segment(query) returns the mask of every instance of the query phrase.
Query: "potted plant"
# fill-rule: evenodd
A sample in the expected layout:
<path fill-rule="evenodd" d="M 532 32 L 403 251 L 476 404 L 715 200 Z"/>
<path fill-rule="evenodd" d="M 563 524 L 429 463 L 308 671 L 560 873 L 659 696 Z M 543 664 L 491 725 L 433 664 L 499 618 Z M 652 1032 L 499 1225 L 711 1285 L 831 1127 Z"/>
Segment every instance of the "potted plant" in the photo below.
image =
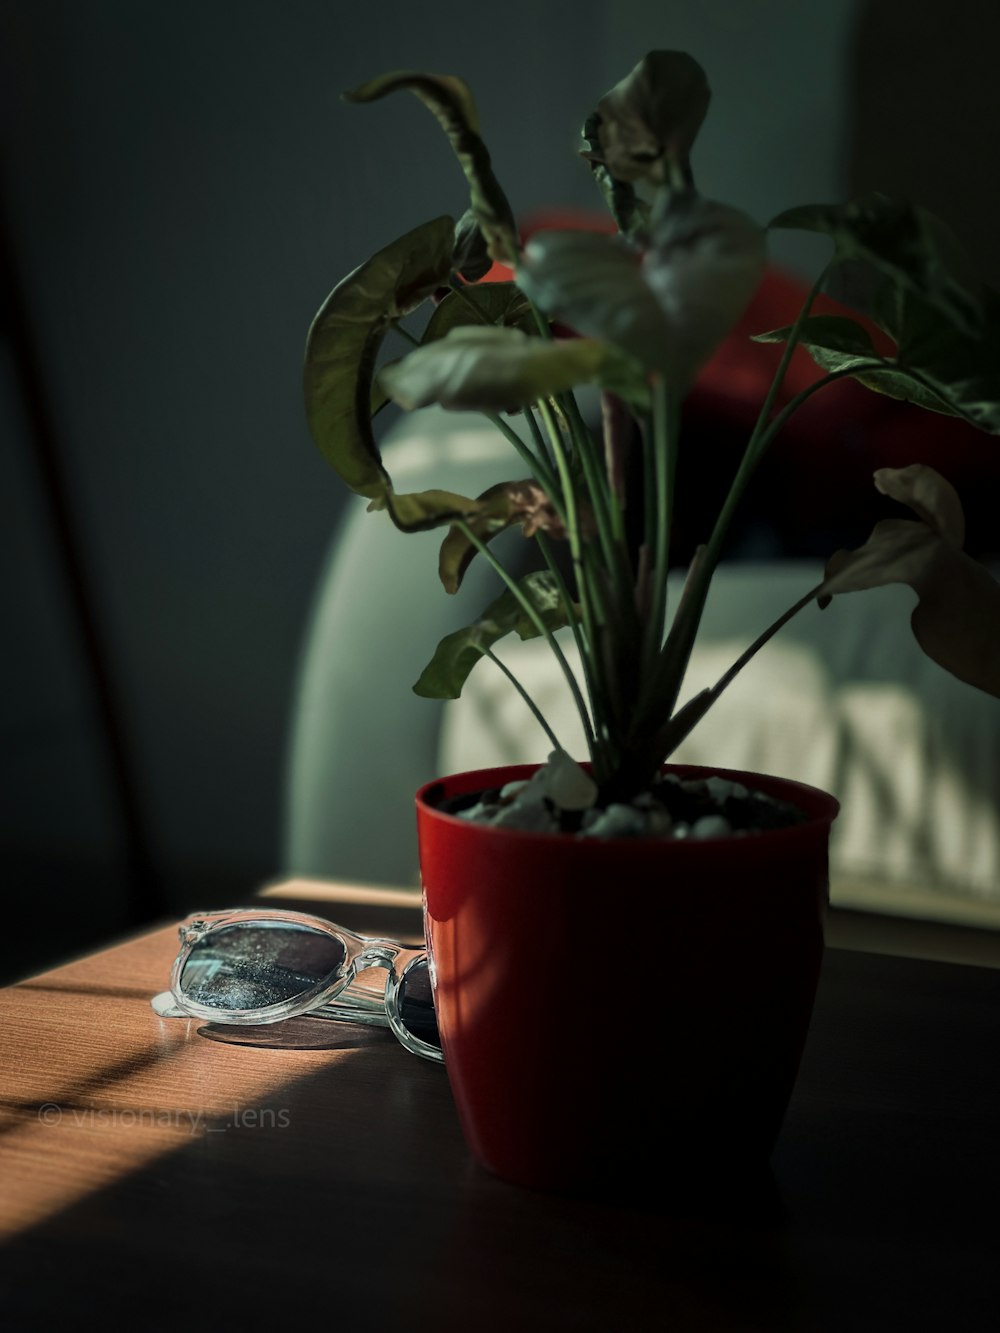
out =
<path fill-rule="evenodd" d="M 682 684 L 725 535 L 756 466 L 783 425 L 807 397 L 840 378 L 1000 431 L 1000 299 L 974 278 L 948 230 L 920 208 L 875 195 L 847 204 L 791 209 L 769 225 L 828 234 L 833 255 L 790 325 L 758 335 L 785 348 L 717 520 L 692 559 L 678 606 L 666 605 L 681 406 L 699 371 L 742 314 L 765 270 L 765 230 L 738 211 L 697 192 L 689 157 L 710 100 L 706 75 L 690 55 L 657 50 L 601 99 L 583 127 L 584 155 L 609 208 L 616 232 L 545 231 L 522 246 L 510 206 L 495 177 L 468 87 L 453 77 L 401 71 L 375 79 L 346 96 L 362 103 L 408 89 L 432 111 L 450 140 L 471 190 L 467 213 L 428 221 L 379 252 L 335 286 L 309 329 L 305 373 L 307 415 L 317 446 L 349 486 L 403 533 L 441 526 L 440 580 L 453 593 L 473 558 L 494 566 L 500 592 L 473 624 L 444 638 L 414 688 L 429 697 L 455 697 L 482 657 L 509 674 L 493 646 L 507 634 L 545 639 L 581 717 L 588 753 L 570 758 L 519 681 L 510 680 L 552 743 L 547 767 L 449 776 L 417 796 L 427 932 L 448 1071 L 470 1147 L 491 1170 L 518 1183 L 560 1187 L 663 1163 L 765 1160 L 780 1126 L 808 1026 L 821 957 L 831 796 L 768 776 L 670 769 L 668 758 L 749 659 L 792 615 L 841 593 L 903 580 L 919 593 L 912 627 L 926 652 L 969 683 L 1000 695 L 1000 586 L 962 551 L 962 509 L 949 483 L 926 466 L 877 473 L 876 484 L 917 516 L 882 520 L 860 550 L 835 554 L 818 583 L 752 644 L 715 685 L 678 707 Z M 509 442 L 516 475 L 473 497 L 442 490 L 397 494 L 382 462 L 372 421 L 390 399 L 409 411 L 431 404 L 484 412 Z M 535 543 L 539 568 L 518 576 L 498 560 L 490 540 L 515 524 Z M 781 406 L 778 395 L 794 348 L 806 347 L 824 374 Z M 835 275 L 857 313 L 814 314 L 814 302 Z M 573 393 L 582 384 L 602 389 L 602 431 L 588 428 Z M 406 356 L 379 366 L 388 333 L 411 345 Z M 557 634 L 572 635 L 582 670 L 578 680 Z"/>

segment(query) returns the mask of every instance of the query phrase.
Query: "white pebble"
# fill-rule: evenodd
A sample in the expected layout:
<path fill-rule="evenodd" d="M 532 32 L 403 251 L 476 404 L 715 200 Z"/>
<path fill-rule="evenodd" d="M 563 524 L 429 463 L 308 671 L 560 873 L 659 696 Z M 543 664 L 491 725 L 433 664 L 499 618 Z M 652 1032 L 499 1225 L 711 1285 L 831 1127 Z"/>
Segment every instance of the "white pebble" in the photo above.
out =
<path fill-rule="evenodd" d="M 472 806 L 456 812 L 459 818 L 471 821 L 482 822 L 490 822 L 497 810 L 497 806 L 489 806 L 479 802 Z"/>
<path fill-rule="evenodd" d="M 731 826 L 725 818 L 719 815 L 708 815 L 697 820 L 691 830 L 693 837 L 697 839 L 706 839 L 727 836 L 731 831 Z"/>
<path fill-rule="evenodd" d="M 597 798 L 598 790 L 596 783 L 565 751 L 559 750 L 551 752 L 547 765 L 542 771 L 545 793 L 559 809 L 569 811 L 580 811 L 592 808 Z"/>
<path fill-rule="evenodd" d="M 650 809 L 645 815 L 644 834 L 648 836 L 657 837 L 669 835 L 673 829 L 673 821 L 668 811 L 657 803 L 655 807 Z"/>
<path fill-rule="evenodd" d="M 585 832 L 583 836 L 594 837 L 613 837 L 641 835 L 644 831 L 642 815 L 630 806 L 622 804 L 612 804 L 606 808 Z"/>
<path fill-rule="evenodd" d="M 516 801 L 500 809 L 490 822 L 492 826 L 532 832 L 553 832 L 558 830 L 558 823 L 543 803 L 520 803 Z"/>

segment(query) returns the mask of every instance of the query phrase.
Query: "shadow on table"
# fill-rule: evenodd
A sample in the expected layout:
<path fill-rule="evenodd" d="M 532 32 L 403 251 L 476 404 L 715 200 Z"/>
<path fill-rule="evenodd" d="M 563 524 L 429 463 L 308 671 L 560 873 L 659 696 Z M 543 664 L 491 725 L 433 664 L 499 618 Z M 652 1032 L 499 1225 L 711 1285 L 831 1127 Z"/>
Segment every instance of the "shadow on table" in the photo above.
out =
<path fill-rule="evenodd" d="M 339 1324 L 369 1318 L 375 1307 L 386 1326 L 485 1333 L 537 1328 L 599 1330 L 671 1326 L 730 1333 L 804 1331 L 798 1274 L 788 1265 L 781 1231 L 619 1203 L 543 1195 L 505 1185 L 477 1167 L 464 1146 L 444 1072 L 401 1051 L 387 1033 L 375 1032 L 368 1051 L 268 1090 L 276 1116 L 244 1117 L 162 1154 L 0 1246 L 0 1282 L 5 1287 L 5 1325 L 13 1330 L 50 1326 L 78 1311 L 83 1292 L 108 1326 L 133 1326 L 140 1310 L 143 1330 L 208 1329 L 313 1320 L 335 1305 Z M 154 1281 L 154 1274 L 191 1272 L 198 1265 L 196 1281 Z"/>

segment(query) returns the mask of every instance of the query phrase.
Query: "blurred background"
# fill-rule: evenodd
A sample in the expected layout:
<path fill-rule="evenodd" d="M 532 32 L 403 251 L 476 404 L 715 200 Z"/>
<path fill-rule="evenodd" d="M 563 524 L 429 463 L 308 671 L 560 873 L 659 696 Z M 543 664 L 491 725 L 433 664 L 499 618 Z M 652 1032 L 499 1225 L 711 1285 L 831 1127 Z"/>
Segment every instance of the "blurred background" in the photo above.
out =
<path fill-rule="evenodd" d="M 783 208 L 877 186 L 919 198 L 954 223 L 997 277 L 991 229 L 964 199 L 995 188 L 996 91 L 982 13 L 965 0 L 946 5 L 785 0 L 510 0 L 500 9 L 394 0 L 368 5 L 325 0 L 6 0 L 0 7 L 3 316 L 0 366 L 3 628 L 0 686 L 0 867 L 8 927 L 0 933 L 0 968 L 8 978 L 158 917 L 244 898 L 280 873 L 289 724 L 306 624 L 323 563 L 348 499 L 311 444 L 301 406 L 301 355 L 310 319 L 331 286 L 380 246 L 433 215 L 465 210 L 465 182 L 436 123 L 412 97 L 352 108 L 337 95 L 376 73 L 407 66 L 463 75 L 474 91 L 495 166 L 517 212 L 600 202 L 576 150 L 578 128 L 595 101 L 651 47 L 688 49 L 707 68 L 715 97 L 694 158 L 700 188 L 765 220 Z M 795 272 L 810 268 L 810 247 L 788 241 L 772 253 Z"/>

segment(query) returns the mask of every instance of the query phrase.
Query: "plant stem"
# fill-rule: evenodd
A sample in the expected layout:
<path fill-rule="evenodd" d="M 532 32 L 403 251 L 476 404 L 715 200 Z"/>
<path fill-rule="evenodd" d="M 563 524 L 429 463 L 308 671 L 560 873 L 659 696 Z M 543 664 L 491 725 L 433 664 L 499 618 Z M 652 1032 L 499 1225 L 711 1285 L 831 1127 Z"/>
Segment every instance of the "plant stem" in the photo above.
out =
<path fill-rule="evenodd" d="M 560 751 L 564 749 L 538 707 L 525 688 L 515 675 L 499 657 L 491 649 L 483 649 L 481 653 L 498 667 L 518 693 L 545 733 L 554 749 Z"/>
<path fill-rule="evenodd" d="M 550 498 L 564 520 L 556 478 L 547 461 L 537 456 L 513 429 L 503 419 L 498 413 L 484 412 L 484 416 L 501 431 Z"/>
<path fill-rule="evenodd" d="M 568 422 L 576 454 L 580 461 L 608 570 L 613 572 L 616 562 L 615 550 L 617 539 L 610 485 L 605 465 L 593 436 L 583 419 L 573 392 L 567 392 L 560 395 L 558 400 Z"/>
<path fill-rule="evenodd" d="M 453 276 L 449 283 L 449 287 L 476 316 L 476 322 L 480 325 L 488 325 L 492 322 L 485 317 L 484 313 L 469 296 L 464 284 L 458 283 Z"/>
<path fill-rule="evenodd" d="M 681 688 L 714 571 L 733 516 L 755 469 L 769 444 L 793 412 L 823 386 L 867 367 L 855 365 L 826 375 L 795 396 L 771 421 L 767 420 L 809 311 L 826 275 L 824 268 L 796 317 L 777 371 L 699 565 L 692 573 L 684 599 L 653 674 L 645 703 L 655 703 L 659 711 L 670 716 Z"/>
<path fill-rule="evenodd" d="M 569 687 L 581 719 L 591 759 L 596 763 L 593 727 L 579 685 L 559 644 L 537 609 L 495 555 L 464 520 L 459 520 L 455 525 L 493 568 L 539 634 L 543 637 L 556 658 Z"/>
<path fill-rule="evenodd" d="M 666 601 L 674 484 L 676 471 L 678 414 L 662 376 L 656 376 L 653 386 L 652 442 L 654 491 L 651 594 L 646 632 L 644 659 L 648 670 L 654 663 L 662 645 L 666 616 Z"/>
<path fill-rule="evenodd" d="M 583 635 L 580 641 L 582 651 L 581 662 L 588 684 L 588 692 L 592 700 L 596 698 L 607 699 L 607 693 L 600 655 L 599 629 L 595 617 L 594 595 L 600 596 L 601 591 L 585 574 L 577 500 L 564 444 L 550 405 L 542 399 L 538 405 L 549 436 L 558 471 L 565 507 L 565 521 L 577 593 L 583 621 Z M 603 771 L 604 763 L 595 757 L 595 767 Z M 597 736 L 597 716 L 595 716 L 595 739 Z"/>
<path fill-rule="evenodd" d="M 613 752 L 618 752 L 618 740 L 612 738 L 612 718 L 618 726 L 638 687 L 638 659 L 641 646 L 641 626 L 635 595 L 635 579 L 626 539 L 622 511 L 607 460 L 607 446 L 596 441 L 584 422 L 573 393 L 561 396 L 582 467 L 587 491 L 598 526 L 599 543 L 587 542 L 584 553 L 587 562 L 586 575 L 602 631 L 612 621 L 615 628 L 594 646 L 599 688 L 605 707 L 596 715 L 605 719 L 603 739 L 608 748 L 609 764 L 614 764 Z M 602 429 L 609 429 L 609 418 L 602 413 Z"/>
<path fill-rule="evenodd" d="M 553 341 L 553 335 L 547 320 L 535 304 L 535 303 L 529 300 L 528 302 L 533 319 L 540 336 L 547 341 Z"/>
<path fill-rule="evenodd" d="M 615 524 L 610 512 L 608 492 L 609 488 L 603 481 L 603 469 L 595 454 L 595 442 L 580 413 L 579 406 L 571 390 L 557 396 L 568 423 L 576 454 L 580 461 L 609 570 L 615 568 Z M 532 315 L 540 336 L 547 341 L 553 341 L 553 334 L 547 321 L 534 302 L 530 303 Z"/>
<path fill-rule="evenodd" d="M 603 390 L 601 399 L 602 411 L 602 429 L 605 451 L 604 464 L 608 482 L 609 502 L 613 536 L 617 545 L 624 548 L 626 540 L 624 518 L 624 507 L 626 502 L 624 472 L 624 449 L 628 418 L 626 410 L 620 400 L 611 391 Z"/>
<path fill-rule="evenodd" d="M 586 662 L 587 654 L 583 633 L 575 607 L 562 574 L 557 565 L 550 541 L 544 532 L 540 530 L 534 535 L 547 567 L 552 576 L 561 599 L 566 609 L 567 616 L 582 665 Z M 592 717 L 596 720 L 599 714 L 595 704 L 592 679 L 590 671 L 584 670 L 584 679 Z"/>
<path fill-rule="evenodd" d="M 856 363 L 831 372 L 812 383 L 792 398 L 761 433 L 756 442 L 755 453 L 751 463 L 751 471 L 785 423 L 812 395 L 833 382 L 860 373 L 868 373 L 874 371 L 895 369 L 881 359 L 873 359 L 873 361 Z"/>
<path fill-rule="evenodd" d="M 584 421 L 575 396 L 571 390 L 558 397 L 570 429 L 572 440 L 583 470 L 585 483 L 592 505 L 608 573 L 614 583 L 616 599 L 620 605 L 634 604 L 631 572 L 625 540 L 623 516 L 592 434 Z M 533 302 L 529 302 L 533 318 L 540 336 L 549 341 L 553 340 L 552 330 L 543 314 Z"/>
<path fill-rule="evenodd" d="M 703 690 L 673 715 L 669 722 L 662 728 L 658 739 L 665 758 L 686 738 L 705 714 L 717 701 L 721 694 L 743 668 L 785 624 L 814 599 L 823 584 L 819 584 L 805 595 L 761 634 L 712 687 Z"/>
<path fill-rule="evenodd" d="M 768 419 L 795 349 L 798 343 L 802 328 L 816 298 L 819 294 L 833 265 L 832 260 L 823 269 L 815 281 L 795 319 L 774 377 L 764 401 L 747 445 L 747 451 L 753 448 L 755 441 Z"/>
<path fill-rule="evenodd" d="M 577 500 L 564 444 L 550 405 L 546 400 L 540 400 L 538 406 L 547 430 L 556 464 L 565 511 L 565 522 L 577 584 L 577 592 L 582 605 L 587 604 L 582 576 L 581 540 Z"/>
<path fill-rule="evenodd" d="M 727 670 L 711 689 L 714 701 L 736 676 L 776 633 L 816 597 L 819 590 L 823 585 L 821 583 L 807 593 L 785 612 L 756 639 Z"/>
<path fill-rule="evenodd" d="M 522 411 L 527 420 L 534 439 L 537 452 L 551 468 L 555 467 L 548 445 L 535 417 L 533 408 L 527 405 Z M 550 493 L 550 499 L 553 498 Z"/>

